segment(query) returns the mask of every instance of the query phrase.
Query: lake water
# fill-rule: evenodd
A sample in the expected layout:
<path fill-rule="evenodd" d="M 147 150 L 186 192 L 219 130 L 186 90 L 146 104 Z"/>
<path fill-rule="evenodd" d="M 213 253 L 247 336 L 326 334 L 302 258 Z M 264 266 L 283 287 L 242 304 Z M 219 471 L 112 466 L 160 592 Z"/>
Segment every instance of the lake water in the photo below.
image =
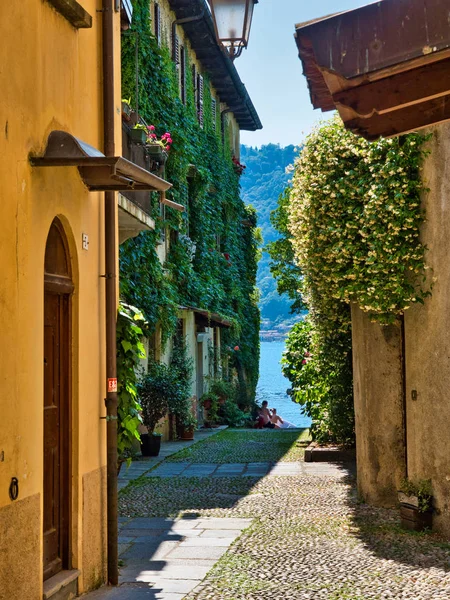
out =
<path fill-rule="evenodd" d="M 300 405 L 293 402 L 285 391 L 291 386 L 289 381 L 282 373 L 280 361 L 285 347 L 285 342 L 267 342 L 261 341 L 260 369 L 260 377 L 257 389 L 257 399 L 260 404 L 264 400 L 268 401 L 269 407 L 277 409 L 277 413 L 283 418 L 291 422 L 299 427 L 309 427 L 311 423 L 310 417 L 302 415 Z"/>

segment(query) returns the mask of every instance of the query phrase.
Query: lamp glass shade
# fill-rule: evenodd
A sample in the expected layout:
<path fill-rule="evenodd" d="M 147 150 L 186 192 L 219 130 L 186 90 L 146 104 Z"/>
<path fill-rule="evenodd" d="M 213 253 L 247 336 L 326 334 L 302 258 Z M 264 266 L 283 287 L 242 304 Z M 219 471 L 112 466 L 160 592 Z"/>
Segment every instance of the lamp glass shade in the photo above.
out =
<path fill-rule="evenodd" d="M 217 38 L 225 46 L 239 46 L 246 47 L 248 42 L 254 5 L 254 0 L 209 0 L 211 11 L 215 25 Z"/>

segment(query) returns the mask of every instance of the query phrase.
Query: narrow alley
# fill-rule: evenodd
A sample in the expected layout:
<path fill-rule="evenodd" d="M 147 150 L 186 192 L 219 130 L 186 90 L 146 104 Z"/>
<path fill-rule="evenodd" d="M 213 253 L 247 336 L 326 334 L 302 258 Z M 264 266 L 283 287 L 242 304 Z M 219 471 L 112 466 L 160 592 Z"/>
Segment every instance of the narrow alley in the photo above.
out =
<path fill-rule="evenodd" d="M 374 508 L 357 501 L 353 464 L 304 463 L 305 431 L 267 431 L 225 430 L 167 458 L 147 472 L 140 466 L 141 474 L 120 492 L 120 526 L 121 570 L 119 588 L 101 590 L 87 595 L 86 600 L 115 600 L 248 599 L 287 599 L 380 600 L 390 598 L 424 600 L 450 597 L 449 546 L 436 534 L 406 532 L 400 528 L 397 511 Z"/>

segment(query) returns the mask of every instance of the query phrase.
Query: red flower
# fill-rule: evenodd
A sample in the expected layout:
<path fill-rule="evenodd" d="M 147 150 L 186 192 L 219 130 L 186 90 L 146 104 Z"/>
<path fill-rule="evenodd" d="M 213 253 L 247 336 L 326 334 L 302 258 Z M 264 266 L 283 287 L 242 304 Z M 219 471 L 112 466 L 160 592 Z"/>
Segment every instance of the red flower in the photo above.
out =
<path fill-rule="evenodd" d="M 240 350 L 239 346 L 236 345 L 234 348 L 234 352 L 235 350 L 236 352 Z"/>

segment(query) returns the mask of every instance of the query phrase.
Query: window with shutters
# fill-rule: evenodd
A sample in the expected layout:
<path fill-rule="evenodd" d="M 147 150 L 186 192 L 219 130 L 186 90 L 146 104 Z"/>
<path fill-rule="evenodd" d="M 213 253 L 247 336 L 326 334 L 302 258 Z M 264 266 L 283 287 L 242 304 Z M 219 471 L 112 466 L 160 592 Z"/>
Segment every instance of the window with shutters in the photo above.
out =
<path fill-rule="evenodd" d="M 176 66 L 178 72 L 179 69 L 180 63 L 180 46 L 179 39 L 177 33 L 177 27 L 175 23 L 173 23 L 172 26 L 172 59 Z"/>
<path fill-rule="evenodd" d="M 214 132 L 216 132 L 217 128 L 217 104 L 216 99 L 212 98 L 211 100 L 212 126 Z"/>
<path fill-rule="evenodd" d="M 183 104 L 186 104 L 186 52 L 184 46 L 180 46 L 180 90 L 181 100 Z"/>
<path fill-rule="evenodd" d="M 203 110 L 203 89 L 204 85 L 203 78 L 199 73 L 197 76 L 197 112 L 199 124 L 203 129 L 203 119 L 204 115 Z"/>
<path fill-rule="evenodd" d="M 154 34 L 156 38 L 158 45 L 161 45 L 162 37 L 162 31 L 161 12 L 159 4 L 156 1 L 154 4 Z"/>

